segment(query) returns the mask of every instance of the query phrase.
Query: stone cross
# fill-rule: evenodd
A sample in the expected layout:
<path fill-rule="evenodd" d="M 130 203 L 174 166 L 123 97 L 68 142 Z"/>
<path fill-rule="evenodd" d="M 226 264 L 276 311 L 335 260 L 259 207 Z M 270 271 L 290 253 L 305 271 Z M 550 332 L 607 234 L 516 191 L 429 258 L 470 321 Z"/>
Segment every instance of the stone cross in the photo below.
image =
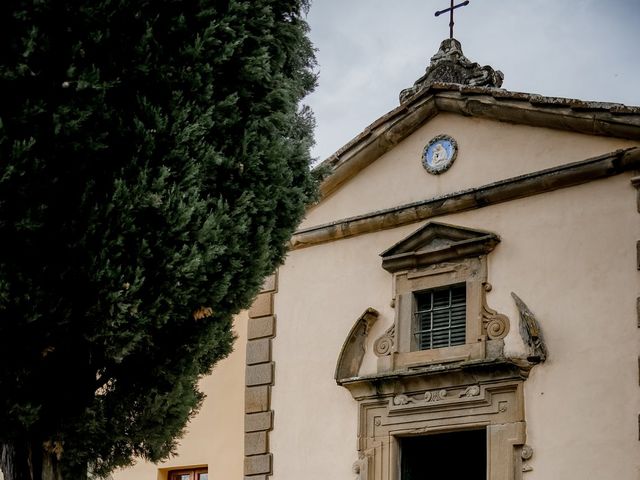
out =
<path fill-rule="evenodd" d="M 450 21 L 449 25 L 450 29 L 450 39 L 453 39 L 454 15 L 454 9 L 468 5 L 470 2 L 467 0 L 457 5 L 454 5 L 454 0 L 451 0 L 450 8 L 445 9 L 435 12 L 435 16 L 437 17 L 443 13 L 450 12 Z"/>

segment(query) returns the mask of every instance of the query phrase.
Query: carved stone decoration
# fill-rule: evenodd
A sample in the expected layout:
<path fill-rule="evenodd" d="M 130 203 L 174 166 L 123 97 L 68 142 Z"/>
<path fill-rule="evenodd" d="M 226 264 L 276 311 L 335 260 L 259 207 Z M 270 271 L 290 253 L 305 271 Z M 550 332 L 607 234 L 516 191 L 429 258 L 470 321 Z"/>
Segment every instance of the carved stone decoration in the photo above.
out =
<path fill-rule="evenodd" d="M 442 400 L 444 400 L 447 395 L 447 390 L 445 389 L 441 389 L 436 391 L 431 391 L 425 392 L 424 397 L 425 402 L 434 402 Z"/>
<path fill-rule="evenodd" d="M 384 356 L 390 355 L 393 350 L 395 343 L 395 324 L 386 330 L 384 334 L 375 341 L 373 347 L 375 355 L 379 357 Z"/>
<path fill-rule="evenodd" d="M 472 397 L 479 396 L 480 394 L 480 387 L 476 385 L 475 385 L 467 387 L 462 393 L 458 394 L 460 398 L 467 397 Z"/>
<path fill-rule="evenodd" d="M 529 460 L 532 458 L 533 454 L 533 449 L 531 446 L 527 445 L 523 445 L 521 453 L 521 458 L 524 460 Z"/>
<path fill-rule="evenodd" d="M 547 355 L 547 351 L 540 326 L 532 311 L 528 307 L 513 291 L 511 294 L 519 311 L 520 317 L 520 332 L 524 342 L 529 349 L 529 353 L 526 359 L 530 362 L 535 363 L 545 362 Z"/>
<path fill-rule="evenodd" d="M 412 87 L 402 90 L 400 94 L 400 104 L 405 103 L 423 89 L 434 83 L 451 83 L 465 85 L 499 88 L 502 84 L 504 77 L 503 73 L 488 66 L 481 66 L 477 63 L 471 61 L 464 56 L 460 42 L 454 38 L 443 40 L 438 51 L 431 59 L 430 64 L 426 70 L 424 75 L 417 80 Z"/>
<path fill-rule="evenodd" d="M 353 465 L 353 473 L 356 474 L 355 480 L 368 480 L 369 476 L 369 463 L 371 460 L 371 454 L 367 452 L 361 452 L 357 461 Z"/>
<path fill-rule="evenodd" d="M 489 340 L 502 339 L 507 335 L 510 329 L 510 323 L 508 317 L 502 314 L 500 314 L 495 310 L 490 308 L 487 303 L 486 296 L 487 292 L 491 291 L 492 287 L 488 282 L 484 282 L 482 309 L 483 326 Z"/>
<path fill-rule="evenodd" d="M 493 362 L 491 367 L 459 371 L 423 376 L 408 372 L 372 378 L 366 377 L 350 380 L 346 385 L 359 403 L 358 440 L 358 461 L 353 465 L 357 480 L 389 480 L 398 479 L 400 475 L 401 439 L 405 437 L 454 432 L 467 429 L 487 429 L 487 469 L 492 480 L 522 480 L 522 448 L 526 443 L 526 426 L 524 419 L 523 379 L 517 366 L 508 364 L 497 365 Z"/>
<path fill-rule="evenodd" d="M 427 172 L 436 175 L 443 173 L 451 167 L 457 157 L 458 147 L 457 142 L 453 137 L 444 134 L 440 134 L 431 139 L 424 148 L 422 156 L 422 163 Z"/>
<path fill-rule="evenodd" d="M 434 403 L 444 401 L 448 404 L 454 404 L 481 396 L 482 392 L 480 385 L 472 385 L 467 387 L 455 387 L 451 389 L 440 388 L 440 389 L 426 391 L 420 394 L 407 394 L 403 393 L 395 395 L 391 401 L 391 409 L 396 410 L 401 410 L 404 408 L 411 408 L 423 406 L 429 406 Z"/>
<path fill-rule="evenodd" d="M 393 399 L 393 404 L 396 405 L 406 405 L 410 403 L 415 403 L 414 399 L 406 395 L 402 394 L 398 395 L 396 395 Z"/>
<path fill-rule="evenodd" d="M 372 326 L 377 320 L 379 315 L 378 311 L 370 307 L 365 310 L 355 323 L 348 335 L 344 343 L 337 361 L 335 376 L 336 381 L 357 376 L 365 353 L 365 348 L 366 340 Z"/>
<path fill-rule="evenodd" d="M 392 273 L 418 268 L 430 267 L 434 265 L 452 260 L 458 260 L 462 257 L 467 257 L 485 255 L 491 252 L 501 240 L 496 233 L 437 222 L 429 222 L 379 255 L 382 257 L 382 268 Z"/>
<path fill-rule="evenodd" d="M 523 472 L 529 472 L 533 470 L 533 468 L 529 465 L 525 463 L 523 463 L 531 459 L 533 455 L 533 448 L 530 446 L 526 444 L 522 446 L 521 453 L 521 459 L 523 460 L 522 471 Z"/>

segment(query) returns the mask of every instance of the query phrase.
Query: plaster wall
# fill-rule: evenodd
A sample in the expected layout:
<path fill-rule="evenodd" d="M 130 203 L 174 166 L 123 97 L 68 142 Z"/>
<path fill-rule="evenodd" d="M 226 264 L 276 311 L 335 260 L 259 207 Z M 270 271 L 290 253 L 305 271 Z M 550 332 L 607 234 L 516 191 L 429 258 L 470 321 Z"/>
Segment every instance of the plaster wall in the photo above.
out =
<path fill-rule="evenodd" d="M 376 160 L 317 206 L 309 210 L 301 228 L 305 228 L 349 217 L 483 185 L 500 180 L 600 155 L 625 147 L 638 146 L 636 141 L 593 136 L 557 130 L 505 123 L 441 112 L 391 150 Z M 424 147 L 433 137 L 443 133 L 450 135 L 456 139 L 459 151 L 453 167 L 446 174 L 435 176 L 427 174 L 421 164 L 421 158 Z"/>
<path fill-rule="evenodd" d="M 525 480 L 572 479 L 604 479 L 637 480 L 640 454 L 637 419 L 640 408 L 640 389 L 638 385 L 638 354 L 640 342 L 635 305 L 640 286 L 640 276 L 636 268 L 636 240 L 640 239 L 639 215 L 636 209 L 636 193 L 630 183 L 631 173 L 595 182 L 436 219 L 441 222 L 493 231 L 503 239 L 489 257 L 489 280 L 494 288 L 488 295 L 488 305 L 511 318 L 511 330 L 506 339 L 506 350 L 515 355 L 523 349 L 518 330 L 518 313 L 509 292 L 516 292 L 532 309 L 542 325 L 550 354 L 546 363 L 535 367 L 524 386 L 528 442 L 533 448 L 532 471 L 523 475 Z M 420 223 L 292 251 L 279 271 L 279 292 L 274 299 L 279 329 L 272 348 L 277 371 L 272 401 L 276 421 L 270 438 L 275 480 L 320 479 L 353 480 L 352 465 L 357 458 L 357 406 L 347 390 L 336 385 L 333 376 L 339 350 L 354 322 L 368 306 L 379 310 L 381 315 L 371 332 L 361 373 L 372 372 L 376 360 L 371 353 L 372 342 L 391 325 L 395 311 L 390 307 L 392 276 L 381 268 L 379 253 L 420 227 Z M 421 190 L 417 187 L 380 189 L 374 185 L 389 178 L 373 166 L 362 172 L 363 184 L 348 184 L 350 213 L 370 204 L 360 196 L 368 184 L 372 193 L 390 192 L 394 195 L 425 198 L 438 192 Z M 616 140 L 586 145 L 569 144 L 578 151 L 562 155 L 563 161 L 576 160 L 614 149 Z M 516 159 L 520 169 L 537 170 L 550 158 L 541 159 Z M 461 158 L 448 174 L 454 175 L 466 163 Z M 391 202 L 391 193 L 386 193 L 378 204 Z M 473 171 L 489 178 L 480 166 Z M 424 136 L 440 133 L 441 125 Z M 524 148 L 541 148 L 536 142 Z"/>
<path fill-rule="evenodd" d="M 181 439 L 175 456 L 157 465 L 141 460 L 133 467 L 116 472 L 113 476 L 113 480 L 165 480 L 169 470 L 179 469 L 185 467 L 208 466 L 209 480 L 219 480 L 240 479 L 243 475 L 244 447 L 244 379 L 247 333 L 247 313 L 242 311 L 234 320 L 234 330 L 237 337 L 232 354 L 217 364 L 212 373 L 201 380 L 200 388 L 207 396 L 199 412 L 189 423 L 185 436 Z"/>

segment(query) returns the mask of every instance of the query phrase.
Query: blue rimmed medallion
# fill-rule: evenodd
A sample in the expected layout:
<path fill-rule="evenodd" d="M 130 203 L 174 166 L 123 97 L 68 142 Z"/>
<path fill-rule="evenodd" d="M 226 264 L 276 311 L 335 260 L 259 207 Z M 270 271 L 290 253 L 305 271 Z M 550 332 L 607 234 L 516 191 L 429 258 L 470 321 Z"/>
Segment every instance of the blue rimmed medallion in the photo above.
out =
<path fill-rule="evenodd" d="M 440 174 L 449 169 L 455 160 L 458 148 L 457 143 L 451 136 L 442 134 L 435 137 L 425 146 L 422 157 L 422 162 L 425 169 L 432 174 Z"/>

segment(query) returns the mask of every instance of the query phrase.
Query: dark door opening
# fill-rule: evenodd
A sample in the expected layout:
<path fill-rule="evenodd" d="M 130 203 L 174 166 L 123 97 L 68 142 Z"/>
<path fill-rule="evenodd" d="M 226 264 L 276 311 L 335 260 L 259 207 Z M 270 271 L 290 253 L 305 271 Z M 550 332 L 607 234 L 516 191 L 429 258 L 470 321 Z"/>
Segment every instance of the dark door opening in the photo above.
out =
<path fill-rule="evenodd" d="M 431 435 L 416 437 L 408 437 L 400 438 L 401 460 L 401 480 L 424 480 L 436 478 L 446 478 L 472 480 L 486 480 L 486 430 L 482 429 Z"/>

